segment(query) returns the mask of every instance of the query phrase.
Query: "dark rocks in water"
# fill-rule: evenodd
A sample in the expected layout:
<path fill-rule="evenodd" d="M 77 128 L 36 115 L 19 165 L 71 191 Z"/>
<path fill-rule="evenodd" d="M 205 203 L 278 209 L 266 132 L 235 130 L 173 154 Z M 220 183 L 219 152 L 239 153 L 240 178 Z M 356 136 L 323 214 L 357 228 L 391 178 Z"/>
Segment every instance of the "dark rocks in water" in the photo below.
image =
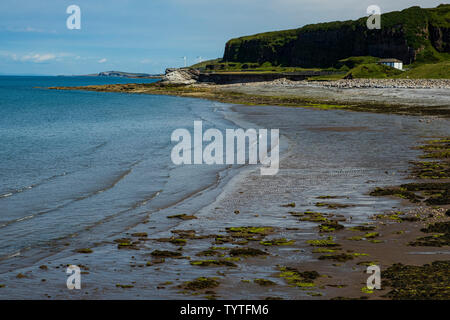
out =
<path fill-rule="evenodd" d="M 393 288 L 384 296 L 392 299 L 413 300 L 450 300 L 450 274 L 449 270 L 450 266 L 450 261 L 436 261 L 422 266 L 412 266 L 400 264 L 395 264 L 382 272 L 382 277 L 383 281 L 382 286 Z"/>
<path fill-rule="evenodd" d="M 233 267 L 237 267 L 237 265 L 232 262 L 225 260 L 221 260 L 223 259 L 219 260 L 204 260 L 190 261 L 190 264 L 194 266 L 200 266 L 204 267 L 211 266 L 222 266 Z"/>
<path fill-rule="evenodd" d="M 323 255 L 318 258 L 320 260 L 327 260 L 327 259 L 336 261 L 341 262 L 345 262 L 349 260 L 353 260 L 354 258 L 354 256 L 350 254 L 344 253 L 340 253 L 342 254 L 331 254 Z"/>
<path fill-rule="evenodd" d="M 157 257 L 180 257 L 181 255 L 181 253 L 180 252 L 176 252 L 164 250 L 154 250 L 151 254 L 152 256 Z"/>
<path fill-rule="evenodd" d="M 383 188 L 377 187 L 371 192 L 370 193 L 371 196 L 393 196 L 401 198 L 406 199 L 414 203 L 418 203 L 422 199 L 424 199 L 420 196 L 418 196 L 412 192 L 404 189 L 398 188 Z"/>
<path fill-rule="evenodd" d="M 422 232 L 431 233 L 433 232 L 438 233 L 449 233 L 450 235 L 450 221 L 445 221 L 447 222 L 437 222 L 428 226 L 429 227 L 423 228 L 421 230 Z"/>
<path fill-rule="evenodd" d="M 259 249 L 251 248 L 234 248 L 236 249 L 231 249 L 229 253 L 231 257 L 232 256 L 252 256 L 267 255 L 269 254 Z"/>
<path fill-rule="evenodd" d="M 421 231 L 427 233 L 436 233 L 430 236 L 420 237 L 414 241 L 409 243 L 410 246 L 416 246 L 439 247 L 446 246 L 450 245 L 450 220 L 445 222 L 437 222 L 433 224 L 428 225 L 426 228 L 422 228 Z"/>
<path fill-rule="evenodd" d="M 185 282 L 181 285 L 180 284 L 180 288 L 193 291 L 200 290 L 215 288 L 219 286 L 221 284 L 214 278 L 201 277 L 194 280 Z"/>
<path fill-rule="evenodd" d="M 262 286 L 269 286 L 276 285 L 276 283 L 270 280 L 264 279 L 255 279 L 254 282 L 259 285 Z"/>

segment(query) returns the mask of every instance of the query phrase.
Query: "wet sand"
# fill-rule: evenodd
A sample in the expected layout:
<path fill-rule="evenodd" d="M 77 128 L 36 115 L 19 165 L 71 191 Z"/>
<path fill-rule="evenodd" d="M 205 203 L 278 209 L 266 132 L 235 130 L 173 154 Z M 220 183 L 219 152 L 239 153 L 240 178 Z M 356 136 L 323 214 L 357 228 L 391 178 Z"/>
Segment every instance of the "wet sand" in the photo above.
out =
<path fill-rule="evenodd" d="M 225 105 L 217 103 L 216 107 L 230 120 L 242 127 L 279 128 L 281 136 L 280 171 L 276 176 L 261 176 L 257 166 L 236 167 L 236 174 L 224 172 L 217 184 L 175 205 L 152 214 L 129 230 L 99 243 L 67 241 L 67 249 L 46 253 L 30 267 L 23 267 L 13 258 L 4 263 L 10 271 L 2 273 L 0 295 L 6 298 L 64 299 L 262 299 L 270 298 L 293 299 L 330 299 L 339 297 L 352 298 L 381 298 L 390 288 L 370 293 L 362 292 L 368 276 L 365 263 L 376 262 L 382 269 L 395 263 L 419 265 L 449 258 L 448 247 L 411 247 L 406 244 L 424 234 L 419 230 L 433 221 L 449 221 L 444 213 L 448 206 L 422 208 L 399 198 L 370 196 L 369 192 L 376 187 L 392 186 L 417 181 L 409 176 L 410 162 L 418 159 L 422 151 L 413 148 L 426 140 L 450 135 L 448 119 L 410 116 L 327 110 L 259 106 Z M 65 270 L 68 264 L 80 265 L 82 270 L 82 290 L 67 291 Z M 329 241 L 341 245 L 338 252 L 353 256 L 350 260 L 343 262 L 318 259 L 336 248 L 314 246 L 314 240 Z M 332 232 L 319 232 L 319 223 L 310 220 L 311 216 L 339 221 L 346 229 Z M 419 213 L 423 220 L 411 222 L 387 218 L 374 220 L 373 215 L 398 212 L 410 217 Z M 366 224 L 374 225 L 378 234 L 372 242 L 362 236 L 368 233 L 349 229 Z M 363 237 L 357 241 L 348 239 L 356 236 Z M 200 207 L 198 203 L 209 203 Z"/>
<path fill-rule="evenodd" d="M 371 294 L 361 292 L 367 279 L 366 266 L 357 263 L 375 260 L 381 268 L 399 262 L 417 265 L 449 258 L 448 248 L 410 247 L 405 244 L 421 235 L 420 229 L 427 221 L 399 223 L 388 219 L 373 221 L 372 215 L 395 211 L 416 212 L 417 206 L 397 198 L 373 197 L 368 194 L 373 188 L 412 182 L 407 171 L 410 161 L 420 156 L 420 151 L 411 149 L 425 139 L 449 135 L 448 119 L 430 118 L 428 122 L 419 121 L 418 117 L 295 108 L 236 106 L 217 105 L 227 118 L 244 127 L 279 128 L 281 133 L 281 168 L 277 176 L 261 176 L 256 166 L 237 168 L 238 174 L 222 177 L 216 185 L 175 205 L 152 214 L 132 228 L 100 243 L 67 241 L 67 249 L 48 253 L 30 267 L 21 267 L 13 258 L 5 262 L 11 270 L 2 274 L 0 293 L 4 298 L 69 299 L 260 299 L 271 298 L 294 299 L 330 299 L 338 297 L 357 298 L 364 296 L 376 299 L 387 292 L 388 288 Z M 351 261 L 318 260 L 321 255 L 308 241 L 330 237 L 342 246 L 340 251 L 355 256 Z M 309 211 L 320 212 L 323 217 L 336 219 L 348 229 L 330 233 L 319 233 L 318 222 L 302 221 L 302 214 Z M 347 228 L 375 222 L 380 243 L 345 240 L 362 234 Z M 80 265 L 82 270 L 82 290 L 67 291 L 65 270 L 68 264 Z M 200 277 L 212 278 L 220 284 L 203 289 L 187 285 Z M 296 279 L 296 272 L 316 271 L 321 276 L 310 281 Z M 446 219 L 443 209 L 435 210 L 435 219 Z M 244 255 L 231 249 L 255 250 Z M 205 203 L 206 198 L 209 205 L 195 209 L 197 203 Z M 432 209 L 426 208 L 426 218 Z M 325 204 L 339 204 L 335 208 Z"/>

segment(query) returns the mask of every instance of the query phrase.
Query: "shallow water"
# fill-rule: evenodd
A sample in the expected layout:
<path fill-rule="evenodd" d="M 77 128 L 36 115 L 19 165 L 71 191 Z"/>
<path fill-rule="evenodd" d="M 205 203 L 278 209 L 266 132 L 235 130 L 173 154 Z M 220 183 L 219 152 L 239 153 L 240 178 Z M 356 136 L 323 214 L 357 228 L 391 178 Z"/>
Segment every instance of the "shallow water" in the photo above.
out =
<path fill-rule="evenodd" d="M 217 128 L 232 127 L 230 123 L 222 119 L 211 102 L 191 99 L 182 99 L 174 97 L 73 91 L 58 91 L 48 90 L 42 87 L 134 82 L 154 82 L 150 80 L 92 77 L 0 77 L 0 176 L 0 236 L 3 240 L 0 244 L 0 258 L 32 248 L 47 246 L 51 241 L 82 233 L 92 227 L 108 222 L 108 226 L 104 228 L 102 238 L 111 232 L 118 232 L 140 220 L 143 215 L 176 202 L 216 181 L 216 173 L 224 167 L 216 166 L 196 166 L 184 171 L 175 167 L 170 160 L 171 143 L 170 138 L 173 129 L 186 127 L 191 130 L 194 120 L 203 119 L 205 128 L 212 125 Z"/>

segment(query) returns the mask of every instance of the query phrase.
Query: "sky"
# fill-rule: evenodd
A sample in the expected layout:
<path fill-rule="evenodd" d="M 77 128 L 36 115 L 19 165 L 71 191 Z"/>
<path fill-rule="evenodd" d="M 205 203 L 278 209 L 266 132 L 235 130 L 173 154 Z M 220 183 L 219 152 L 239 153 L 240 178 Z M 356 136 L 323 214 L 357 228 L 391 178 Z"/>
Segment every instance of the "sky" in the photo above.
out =
<path fill-rule="evenodd" d="M 0 74 L 71 75 L 89 74 L 112 70 L 149 73 L 162 73 L 168 67 L 182 67 L 186 56 L 188 65 L 204 60 L 222 57 L 226 41 L 235 37 L 270 31 L 297 28 L 307 24 L 330 21 L 356 19 L 365 16 L 368 5 L 378 5 L 383 13 L 418 5 L 424 8 L 436 6 L 446 1 L 423 0 L 419 1 L 402 0 L 207 0 L 6 0 L 0 0 Z M 66 23 L 70 15 L 66 11 L 70 5 L 78 5 L 81 11 L 81 29 L 68 29 Z"/>

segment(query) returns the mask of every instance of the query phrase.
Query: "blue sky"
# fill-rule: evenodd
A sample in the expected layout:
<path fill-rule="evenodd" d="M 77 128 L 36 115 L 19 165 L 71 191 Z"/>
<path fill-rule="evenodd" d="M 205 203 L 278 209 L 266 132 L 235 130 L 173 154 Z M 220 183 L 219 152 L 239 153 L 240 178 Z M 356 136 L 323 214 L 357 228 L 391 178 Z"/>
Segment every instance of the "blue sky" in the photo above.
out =
<path fill-rule="evenodd" d="M 189 65 L 197 62 L 199 58 L 210 59 L 222 56 L 225 42 L 230 38 L 268 31 L 296 28 L 311 23 L 340 20 L 355 19 L 366 15 L 366 8 L 373 4 L 380 6 L 383 12 L 398 10 L 415 5 L 423 7 L 434 7 L 445 1 L 422 0 L 418 1 L 398 0 L 238 0 L 71 0 L 0 0 L 0 74 L 46 74 L 50 75 L 65 74 L 84 74 L 110 70 L 117 70 L 133 72 L 160 73 L 167 67 L 179 67 L 184 65 L 182 57 L 186 56 Z M 66 28 L 67 7 L 74 4 L 81 8 L 81 30 L 70 30 Z"/>

